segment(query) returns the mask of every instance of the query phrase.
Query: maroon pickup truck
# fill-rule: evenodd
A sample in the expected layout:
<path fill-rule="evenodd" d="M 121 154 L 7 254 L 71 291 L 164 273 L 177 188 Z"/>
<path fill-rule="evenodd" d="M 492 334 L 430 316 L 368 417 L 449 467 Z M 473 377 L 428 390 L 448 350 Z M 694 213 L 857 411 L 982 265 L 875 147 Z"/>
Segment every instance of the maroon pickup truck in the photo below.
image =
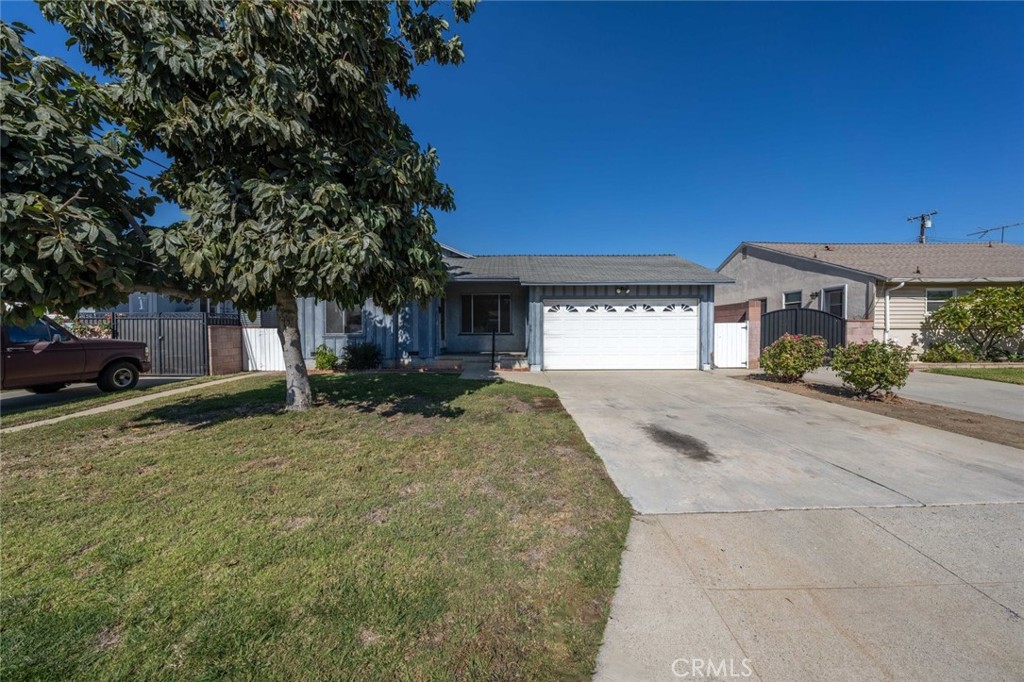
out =
<path fill-rule="evenodd" d="M 0 380 L 3 389 L 23 388 L 36 393 L 56 392 L 71 382 L 95 382 L 102 391 L 120 391 L 132 388 L 137 384 L 140 373 L 149 371 L 151 367 L 146 344 L 141 342 L 107 339 L 86 339 L 77 337 L 45 316 L 26 328 L 7 323 L 2 326 L 2 374 Z"/>

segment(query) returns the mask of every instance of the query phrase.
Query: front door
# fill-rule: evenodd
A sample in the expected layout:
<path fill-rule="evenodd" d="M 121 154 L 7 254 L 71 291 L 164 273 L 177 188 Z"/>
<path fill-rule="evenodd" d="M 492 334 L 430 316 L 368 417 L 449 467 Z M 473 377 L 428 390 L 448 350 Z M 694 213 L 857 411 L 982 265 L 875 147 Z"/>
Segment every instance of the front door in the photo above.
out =
<path fill-rule="evenodd" d="M 17 387 L 69 382 L 80 380 L 84 369 L 85 352 L 81 343 L 66 332 L 41 319 L 29 327 L 21 327 L 11 324 L 6 327 L 6 343 L 3 354 L 4 386 Z"/>

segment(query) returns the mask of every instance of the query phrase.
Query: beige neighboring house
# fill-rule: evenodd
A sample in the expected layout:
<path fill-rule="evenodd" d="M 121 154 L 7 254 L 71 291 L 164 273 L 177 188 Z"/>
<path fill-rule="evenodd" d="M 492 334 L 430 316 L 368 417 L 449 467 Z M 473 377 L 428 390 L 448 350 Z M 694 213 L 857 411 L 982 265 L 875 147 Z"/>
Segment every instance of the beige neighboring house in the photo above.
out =
<path fill-rule="evenodd" d="M 735 284 L 719 284 L 716 288 L 716 307 L 759 300 L 764 313 L 786 308 L 800 307 L 824 310 L 849 320 L 870 320 L 873 337 L 880 340 L 891 339 L 903 345 L 920 346 L 921 325 L 930 313 L 944 305 L 949 298 L 966 294 L 980 287 L 1024 285 L 1024 246 L 989 242 L 954 243 L 818 243 L 742 242 L 716 270 L 734 280 Z"/>

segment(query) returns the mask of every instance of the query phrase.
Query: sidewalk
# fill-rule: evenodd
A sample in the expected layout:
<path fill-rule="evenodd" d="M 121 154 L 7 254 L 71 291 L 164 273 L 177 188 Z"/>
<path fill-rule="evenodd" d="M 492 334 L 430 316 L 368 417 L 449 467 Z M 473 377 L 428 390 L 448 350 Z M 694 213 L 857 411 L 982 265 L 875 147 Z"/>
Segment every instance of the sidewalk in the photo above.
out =
<path fill-rule="evenodd" d="M 125 408 L 207 387 L 214 386 L 235 381 L 255 375 L 256 374 L 240 374 L 223 379 L 152 393 L 107 404 L 60 416 L 1 429 L 0 434 L 8 434 L 36 427 L 59 423 L 69 419 L 99 414 Z"/>

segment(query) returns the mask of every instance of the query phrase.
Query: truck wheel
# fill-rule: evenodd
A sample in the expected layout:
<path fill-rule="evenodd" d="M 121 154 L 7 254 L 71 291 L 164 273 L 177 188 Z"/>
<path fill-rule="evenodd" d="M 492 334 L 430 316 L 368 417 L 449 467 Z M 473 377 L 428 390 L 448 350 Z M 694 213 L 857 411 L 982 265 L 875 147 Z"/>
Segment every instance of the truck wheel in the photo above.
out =
<path fill-rule="evenodd" d="M 97 382 L 98 386 L 102 391 L 111 392 L 126 390 L 130 389 L 136 386 L 139 378 L 139 370 L 135 365 L 127 361 L 118 361 L 109 365 L 104 369 Z"/>
<path fill-rule="evenodd" d="M 26 388 L 27 391 L 36 394 L 47 394 L 57 392 L 66 386 L 66 384 L 60 383 L 55 384 L 51 384 L 32 386 Z"/>

